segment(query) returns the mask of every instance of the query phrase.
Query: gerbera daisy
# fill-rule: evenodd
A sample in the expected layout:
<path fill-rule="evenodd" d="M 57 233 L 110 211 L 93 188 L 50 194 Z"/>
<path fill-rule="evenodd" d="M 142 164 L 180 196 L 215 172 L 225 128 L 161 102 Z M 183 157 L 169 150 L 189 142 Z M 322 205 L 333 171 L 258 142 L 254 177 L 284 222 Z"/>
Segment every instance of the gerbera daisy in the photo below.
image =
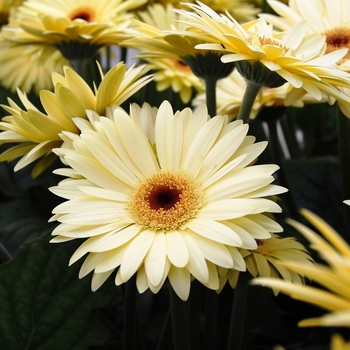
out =
<path fill-rule="evenodd" d="M 307 210 L 303 210 L 302 213 L 322 234 L 327 239 L 324 239 L 318 234 L 309 228 L 293 220 L 287 221 L 306 237 L 311 243 L 311 247 L 317 251 L 320 255 L 329 265 L 317 264 L 313 266 L 308 266 L 303 264 L 284 263 L 281 265 L 297 273 L 301 273 L 320 285 L 321 289 L 312 286 L 304 285 L 296 285 L 286 281 L 282 281 L 271 278 L 259 278 L 253 281 L 254 284 L 260 284 L 275 288 L 295 299 L 303 301 L 320 307 L 331 312 L 323 316 L 304 320 L 298 323 L 301 326 L 343 326 L 350 327 L 350 247 L 338 233 L 324 221 L 320 218 Z"/>
<path fill-rule="evenodd" d="M 159 92 L 171 87 L 173 91 L 180 94 L 180 98 L 184 103 L 188 103 L 192 96 L 193 90 L 201 91 L 203 84 L 199 78 L 194 75 L 190 67 L 176 54 L 172 53 L 172 57 L 165 58 L 159 57 L 145 58 L 145 54 L 141 53 L 140 56 L 144 58 L 155 73 L 154 80 L 157 82 L 156 87 Z M 138 23 L 143 27 L 144 25 L 149 26 L 153 33 L 148 33 L 152 36 L 164 35 L 163 30 L 171 30 L 176 21 L 180 17 L 173 11 L 171 11 L 170 5 L 166 8 L 160 4 L 155 4 L 152 6 L 148 6 L 147 11 L 138 12 L 138 15 L 142 22 L 143 23 Z M 148 34 L 140 34 L 144 36 Z M 140 48 L 135 45 L 135 48 Z"/>
<path fill-rule="evenodd" d="M 342 103 L 350 104 L 350 97 L 341 91 L 340 87 L 349 87 L 350 75 L 338 69 L 336 63 L 346 55 L 347 50 L 343 49 L 325 54 L 326 46 L 325 37 L 319 34 L 313 34 L 307 35 L 307 22 L 300 22 L 285 33 L 274 33 L 272 25 L 268 25 L 264 19 L 248 22 L 242 25 L 232 18 L 224 15 L 219 15 L 214 11 L 201 3 L 197 4 L 187 4 L 194 12 L 177 10 L 188 18 L 187 24 L 195 30 L 187 30 L 189 36 L 208 42 L 195 46 L 200 49 L 226 51 L 221 60 L 226 63 L 234 63 L 239 72 L 247 79 L 250 96 L 256 95 L 262 87 L 277 87 L 289 82 L 294 88 L 286 98 L 286 104 L 290 104 L 300 97 L 300 89 L 309 92 L 315 99 L 319 100 L 323 97 L 323 93 L 335 98 Z"/>
<path fill-rule="evenodd" d="M 59 51 L 52 47 L 45 47 L 38 45 L 30 45 L 26 46 L 18 45 L 10 45 L 7 43 L 0 43 L 0 63 L 1 67 L 0 74 L 0 80 L 2 85 L 15 93 L 17 88 L 28 94 L 32 90 L 38 94 L 42 90 L 51 90 L 53 87 L 51 76 L 52 72 L 56 72 L 62 75 L 64 66 L 70 66 L 69 61 L 63 57 Z M 41 57 L 46 57 L 44 61 Z"/>
<path fill-rule="evenodd" d="M 240 251 L 250 274 L 254 277 L 269 277 L 282 278 L 282 279 L 293 283 L 302 284 L 304 280 L 302 274 L 289 269 L 279 264 L 281 262 L 287 262 L 297 264 L 297 265 L 302 264 L 308 266 L 313 266 L 312 259 L 303 245 L 295 240 L 293 237 L 281 237 L 273 233 L 270 239 L 258 239 L 257 242 L 258 247 L 254 250 L 241 249 Z M 227 279 L 231 286 L 235 288 L 238 278 L 240 272 L 236 270 L 222 270 L 222 278 L 221 285 L 223 286 Z M 278 294 L 278 289 L 274 289 L 274 293 Z"/>
<path fill-rule="evenodd" d="M 117 285 L 127 282 L 135 273 L 138 290 L 142 292 L 149 288 L 155 293 L 159 291 L 167 277 L 178 296 L 184 300 L 188 298 L 192 276 L 209 288 L 216 290 L 220 286 L 216 266 L 235 268 L 237 259 L 242 259 L 236 247 L 257 249 L 256 237 L 270 237 L 270 231 L 280 230 L 280 226 L 271 220 L 266 223 L 264 212 L 280 212 L 279 205 L 264 197 L 283 192 L 283 188 L 271 184 L 276 165 L 250 165 L 266 146 L 266 142 L 254 144 L 254 138 L 247 136 L 248 126 L 239 121 L 228 123 L 226 116 L 216 116 L 210 120 L 204 104 L 193 113 L 189 108 L 174 113 L 169 102 L 164 101 L 157 112 L 148 105 L 132 109 L 131 117 L 119 107 L 112 110 L 114 119 L 102 117 L 91 111 L 87 112 L 92 123 L 86 129 L 82 123 L 80 137 L 73 136 L 72 143 L 73 149 L 62 147 L 54 151 L 72 168 L 55 171 L 69 177 L 51 189 L 56 194 L 69 200 L 55 207 L 53 219 L 61 223 L 52 233 L 56 236 L 51 242 L 62 242 L 78 238 L 87 239 L 73 254 L 70 265 L 88 253 L 80 271 L 80 278 L 93 271 L 92 290 L 99 288 L 114 270 L 118 269 L 115 281 Z"/>
<path fill-rule="evenodd" d="M 268 3 L 278 16 L 270 14 L 261 14 L 260 16 L 264 18 L 271 23 L 277 28 L 281 30 L 288 30 L 300 21 L 306 21 L 308 33 L 318 33 L 326 36 L 327 47 L 326 52 L 332 52 L 343 48 L 350 49 L 350 3 L 346 0 L 335 0 L 331 1 L 323 0 L 290 0 L 288 6 L 276 0 L 267 0 Z M 350 71 L 350 53 L 349 52 L 337 62 L 340 69 Z"/>
<path fill-rule="evenodd" d="M 20 45 L 50 45 L 55 47 L 60 50 L 64 57 L 70 60 L 76 60 L 80 59 L 91 58 L 96 51 L 104 46 L 115 45 L 119 42 L 127 37 L 124 30 L 127 25 L 131 15 L 124 12 L 145 2 L 142 0 L 130 0 L 126 1 L 118 0 L 105 0 L 101 1 L 93 0 L 72 0 L 74 1 L 64 0 L 57 2 L 48 1 L 28 0 L 17 11 L 16 16 L 9 24 L 3 28 L 1 36 L 3 40 Z"/>
<path fill-rule="evenodd" d="M 9 106 L 1 105 L 10 115 L 3 118 L 0 124 L 0 129 L 5 131 L 0 133 L 0 144 L 13 143 L 18 144 L 3 152 L 0 156 L 0 161 L 10 161 L 22 157 L 15 167 L 15 171 L 21 169 L 39 158 L 44 157 L 33 169 L 33 176 L 36 177 L 57 157 L 50 151 L 54 148 L 60 147 L 62 141 L 59 135 L 63 130 L 77 133 L 78 129 L 72 121 L 74 117 L 86 118 L 86 109 L 93 109 L 101 115 L 105 114 L 106 107 L 122 103 L 151 80 L 152 76 L 143 76 L 147 70 L 145 66 L 126 68 L 126 64 L 120 63 L 104 75 L 100 69 L 102 81 L 94 93 L 85 81 L 72 69 L 65 67 L 63 76 L 57 73 L 52 73 L 52 80 L 56 91 L 41 90 L 40 95 L 41 102 L 45 113 L 42 112 L 29 101 L 25 94 L 18 90 L 18 95 L 25 109 L 24 110 L 9 98 Z"/>
<path fill-rule="evenodd" d="M 23 1 L 24 0 L 1 0 L 0 3 L 0 27 L 5 24 L 7 24 L 9 19 L 16 11 L 17 7 L 21 5 Z"/>

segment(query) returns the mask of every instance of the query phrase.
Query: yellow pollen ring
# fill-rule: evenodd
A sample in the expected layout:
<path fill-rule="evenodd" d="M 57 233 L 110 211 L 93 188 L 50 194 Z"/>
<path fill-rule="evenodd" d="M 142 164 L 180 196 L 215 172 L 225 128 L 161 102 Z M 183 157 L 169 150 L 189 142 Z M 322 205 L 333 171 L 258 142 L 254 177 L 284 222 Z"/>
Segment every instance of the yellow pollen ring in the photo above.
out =
<path fill-rule="evenodd" d="M 336 27 L 338 28 L 334 28 L 330 29 L 323 33 L 326 37 L 327 46 L 326 53 L 328 53 L 344 48 L 348 48 L 349 50 L 347 54 L 345 55 L 341 61 L 342 62 L 350 59 L 350 28 L 346 27 Z"/>
<path fill-rule="evenodd" d="M 182 173 L 176 172 L 159 172 L 144 180 L 140 185 L 131 195 L 131 199 L 129 203 L 129 210 L 136 223 L 136 224 L 156 230 L 173 230 L 178 228 L 195 215 L 198 210 L 203 204 L 203 193 L 192 177 Z"/>

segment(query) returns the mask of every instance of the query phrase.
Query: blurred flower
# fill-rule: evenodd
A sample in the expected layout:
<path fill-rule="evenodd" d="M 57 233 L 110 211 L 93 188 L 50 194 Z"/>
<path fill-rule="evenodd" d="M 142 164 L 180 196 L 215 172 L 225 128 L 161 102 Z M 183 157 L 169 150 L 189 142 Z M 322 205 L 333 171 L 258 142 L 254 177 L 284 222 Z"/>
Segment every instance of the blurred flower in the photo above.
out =
<path fill-rule="evenodd" d="M 145 66 L 133 67 L 127 70 L 125 64 L 120 63 L 104 75 L 100 69 L 102 81 L 94 93 L 83 79 L 70 68 L 65 67 L 63 76 L 57 73 L 52 73 L 52 78 L 55 88 L 54 92 L 44 90 L 40 92 L 40 98 L 45 114 L 37 108 L 27 99 L 25 94 L 18 90 L 18 95 L 25 109 L 24 110 L 13 101 L 8 98 L 9 106 L 1 105 L 10 115 L 3 118 L 0 124 L 0 129 L 5 131 L 0 133 L 0 144 L 9 143 L 19 143 L 0 154 L 0 161 L 10 161 L 22 157 L 15 167 L 15 171 L 21 169 L 39 158 L 44 157 L 34 168 L 32 174 L 35 178 L 57 157 L 51 152 L 53 148 L 61 147 L 62 141 L 59 135 L 63 130 L 77 133 L 78 129 L 71 119 L 75 117 L 86 118 L 86 110 L 91 109 L 102 115 L 105 114 L 106 107 L 116 104 L 120 104 L 126 100 L 138 90 L 150 81 L 151 77 L 147 76 L 142 77 L 147 70 Z"/>
<path fill-rule="evenodd" d="M 311 266 L 301 264 L 283 263 L 281 265 L 297 273 L 302 274 L 319 284 L 322 288 L 304 285 L 296 285 L 292 283 L 271 278 L 259 278 L 253 281 L 254 284 L 259 284 L 278 289 L 293 298 L 318 306 L 331 312 L 321 317 L 307 319 L 299 322 L 299 326 L 343 326 L 350 327 L 350 247 L 338 233 L 323 220 L 309 211 L 304 209 L 302 213 L 322 234 L 327 239 L 324 239 L 311 229 L 294 220 L 288 219 L 288 222 L 307 238 L 311 243 L 311 247 L 318 252 L 323 259 L 328 263 L 328 266 L 319 264 Z"/>
<path fill-rule="evenodd" d="M 283 262 L 293 263 L 299 265 L 313 266 L 312 259 L 303 245 L 296 241 L 294 237 L 281 237 L 275 234 L 274 234 L 268 239 L 258 239 L 257 242 L 258 247 L 254 250 L 241 249 L 240 251 L 244 259 L 248 272 L 254 277 L 268 277 L 281 278 L 286 281 L 299 284 L 302 284 L 304 280 L 302 274 L 289 269 L 278 263 Z M 236 270 L 228 270 L 226 275 L 223 279 L 222 284 L 227 278 L 232 288 L 235 288 L 238 278 L 240 272 Z M 275 295 L 279 292 L 278 288 L 273 288 Z"/>
<path fill-rule="evenodd" d="M 64 58 L 59 51 L 52 47 L 43 47 L 40 45 L 12 45 L 2 42 L 0 45 L 0 81 L 3 86 L 11 90 L 11 92 L 15 92 L 17 88 L 27 93 L 33 90 L 38 94 L 42 90 L 47 89 L 51 90 L 53 87 L 51 76 L 52 71 L 62 74 L 64 66 L 70 66 L 69 61 Z M 41 57 L 46 57 L 44 61 Z"/>
<path fill-rule="evenodd" d="M 149 288 L 155 293 L 159 291 L 167 277 L 178 296 L 184 300 L 188 298 L 192 276 L 211 290 L 220 287 L 216 266 L 234 269 L 237 259 L 242 259 L 236 247 L 257 249 L 255 238 L 270 237 L 269 228 L 273 231 L 282 229 L 272 219 L 266 224 L 264 212 L 280 212 L 280 207 L 274 202 L 264 197 L 282 192 L 286 189 L 271 184 L 277 165 L 250 165 L 266 146 L 265 142 L 254 144 L 254 138 L 247 136 L 248 126 L 239 121 L 228 123 L 226 116 L 219 116 L 209 119 L 205 104 L 198 108 L 194 113 L 188 108 L 174 114 L 170 102 L 164 101 L 157 112 L 148 105 L 131 108 L 131 117 L 120 108 L 113 108 L 110 112 L 115 118 L 98 117 L 94 112 L 87 111 L 93 127 L 82 128 L 80 136 L 72 139 L 73 150 L 62 147 L 54 151 L 72 168 L 56 172 L 69 177 L 51 189 L 56 194 L 69 200 L 54 208 L 52 220 L 57 220 L 61 223 L 52 233 L 57 236 L 51 242 L 62 242 L 78 238 L 87 238 L 71 257 L 70 265 L 88 253 L 80 271 L 80 278 L 93 271 L 92 290 L 99 288 L 113 271 L 119 267 L 115 281 L 117 285 L 127 282 L 137 272 L 137 289 L 142 292 Z"/>
<path fill-rule="evenodd" d="M 15 13 L 18 6 L 20 6 L 22 4 L 23 0 L 0 0 L 0 27 L 8 23 L 9 17 Z"/>
<path fill-rule="evenodd" d="M 339 334 L 335 334 L 332 336 L 330 349 L 333 350 L 350 350 L 350 342 L 346 342 Z"/>
<path fill-rule="evenodd" d="M 195 50 L 195 46 L 203 42 L 202 40 L 185 35 L 187 26 L 183 22 L 185 18 L 178 14 L 170 6 L 165 10 L 160 6 L 152 8 L 152 12 L 141 14 L 142 21 L 134 20 L 134 26 L 128 31 L 133 38 L 123 41 L 121 45 L 141 51 L 137 57 L 151 61 L 158 59 L 169 59 L 175 61 L 180 61 L 189 65 L 192 71 L 197 77 L 205 79 L 208 75 L 217 78 L 221 78 L 228 75 L 233 70 L 233 65 L 226 65 L 222 63 L 220 59 L 222 53 L 218 52 Z"/>
<path fill-rule="evenodd" d="M 164 58 L 160 57 L 144 58 L 145 54 L 141 53 L 139 57 L 143 57 L 151 69 L 155 71 L 154 80 L 157 82 L 156 87 L 158 91 L 162 91 L 170 87 L 171 87 L 173 91 L 180 94 L 180 98 L 184 103 L 188 103 L 192 96 L 192 92 L 193 88 L 198 91 L 202 90 L 203 84 L 199 78 L 194 75 L 190 67 L 175 54 L 175 58 Z M 140 24 L 140 28 L 150 27 L 150 30 L 145 33 L 141 30 L 141 35 L 148 35 L 151 37 L 155 36 L 156 37 L 164 35 L 163 31 L 172 29 L 174 25 L 180 27 L 182 26 L 174 22 L 180 18 L 169 6 L 166 8 L 159 4 L 156 4 L 152 6 L 148 6 L 147 11 L 139 12 L 138 15 L 143 22 L 134 22 Z M 134 48 L 138 48 L 137 44 Z"/>
<path fill-rule="evenodd" d="M 228 115 L 230 119 L 236 118 L 242 105 L 242 102 L 246 88 L 246 81 L 236 69 L 229 76 L 218 81 L 216 90 L 217 102 L 217 110 L 218 114 L 224 114 Z M 286 97 L 292 88 L 290 84 L 287 83 L 277 88 L 263 88 L 255 101 L 251 110 L 250 119 L 255 119 L 255 118 L 263 108 L 270 107 L 279 107 L 284 106 L 284 102 Z M 306 94 L 292 104 L 293 107 L 303 107 L 305 103 L 314 103 L 321 102 L 312 98 L 309 94 Z M 205 102 L 205 94 L 200 92 L 193 100 L 193 106 L 197 106 Z M 327 99 L 325 95 L 321 101 L 326 103 Z"/>
<path fill-rule="evenodd" d="M 187 29 L 188 35 L 207 43 L 195 46 L 200 49 L 226 51 L 221 60 L 226 63 L 234 63 L 239 72 L 248 80 L 260 86 L 271 87 L 278 87 L 288 82 L 295 88 L 288 94 L 285 105 L 289 105 L 300 97 L 300 89 L 307 92 L 317 100 L 321 99 L 324 93 L 339 100 L 343 103 L 350 104 L 350 98 L 340 90 L 340 87 L 349 87 L 349 81 L 350 75 L 338 69 L 335 64 L 346 55 L 347 50 L 343 49 L 324 55 L 327 45 L 323 36 L 315 34 L 307 35 L 307 22 L 300 22 L 284 33 L 275 33 L 270 25 L 263 19 L 245 23 L 241 25 L 233 18 L 218 14 L 200 2 L 199 5 L 187 4 L 194 12 L 177 10 L 188 18 L 187 24 L 193 27 L 193 30 Z"/>
<path fill-rule="evenodd" d="M 306 20 L 307 24 L 307 31 L 309 34 L 314 33 L 325 35 L 327 44 L 326 54 L 343 48 L 350 49 L 350 4 L 348 0 L 336 0 L 332 1 L 320 0 L 290 0 L 288 6 L 276 0 L 267 0 L 268 3 L 278 15 L 266 14 L 259 15 L 271 23 L 277 28 L 281 30 L 288 30 L 298 22 Z M 350 52 L 348 51 L 346 55 L 337 62 L 340 69 L 350 71 Z"/>
<path fill-rule="evenodd" d="M 2 28 L 1 39 L 13 44 L 22 45 L 41 45 L 45 46 L 50 45 L 60 50 L 64 57 L 70 60 L 79 60 L 92 57 L 97 50 L 104 46 L 115 45 L 122 40 L 126 38 L 125 29 L 132 15 L 124 12 L 145 2 L 143 0 L 131 0 L 127 1 L 117 0 L 92 0 L 88 1 L 82 0 L 63 0 L 59 2 L 31 0 L 27 0 L 21 7 L 19 7 L 15 17 L 8 25 Z"/>

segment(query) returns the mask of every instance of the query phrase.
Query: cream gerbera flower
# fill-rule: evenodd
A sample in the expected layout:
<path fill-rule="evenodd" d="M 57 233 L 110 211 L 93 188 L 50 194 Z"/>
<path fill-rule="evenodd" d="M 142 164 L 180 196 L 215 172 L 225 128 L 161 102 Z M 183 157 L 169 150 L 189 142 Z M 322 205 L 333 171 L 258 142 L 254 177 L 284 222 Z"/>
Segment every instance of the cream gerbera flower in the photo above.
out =
<path fill-rule="evenodd" d="M 267 0 L 268 3 L 278 15 L 264 14 L 259 15 L 281 30 L 288 30 L 300 21 L 307 21 L 308 33 L 318 33 L 326 36 L 327 48 L 326 52 L 332 52 L 343 48 L 350 49 L 350 2 L 347 0 L 334 0 L 330 1 L 324 0 L 290 0 L 288 6 L 276 0 Z M 337 62 L 340 69 L 350 71 L 350 52 L 348 51 L 346 55 Z"/>
<path fill-rule="evenodd" d="M 127 37 L 124 30 L 128 22 L 132 15 L 124 13 L 125 11 L 143 4 L 145 0 L 130 0 L 126 1 L 118 0 L 72 0 L 63 0 L 58 2 L 33 0 L 28 0 L 19 8 L 14 19 L 9 24 L 3 28 L 1 35 L 2 40 L 19 45 L 50 45 L 55 47 L 60 50 L 64 57 L 70 60 L 91 58 L 96 51 L 104 46 L 115 45 L 119 42 Z"/>
<path fill-rule="evenodd" d="M 321 99 L 324 93 L 346 104 L 350 104 L 350 97 L 341 91 L 340 87 L 349 87 L 350 75 L 338 69 L 336 63 L 346 55 L 347 49 L 342 49 L 324 55 L 327 46 L 324 37 L 319 34 L 313 34 L 307 35 L 307 22 L 300 22 L 285 33 L 274 33 L 272 25 L 268 25 L 264 19 L 240 24 L 233 18 L 218 14 L 200 2 L 198 5 L 192 4 L 187 4 L 194 12 L 177 10 L 189 19 L 186 23 L 194 28 L 192 31 L 188 30 L 188 35 L 208 43 L 195 46 L 200 49 L 226 51 L 221 59 L 223 62 L 230 63 L 234 62 L 240 73 L 249 81 L 257 86 L 278 87 L 288 81 L 294 88 L 287 97 L 286 104 L 292 103 L 295 99 L 300 97 L 300 89 L 308 92 L 317 100 Z"/>
<path fill-rule="evenodd" d="M 304 282 L 303 275 L 279 264 L 282 262 L 293 263 L 299 265 L 313 266 L 312 259 L 303 245 L 295 240 L 293 237 L 281 237 L 275 234 L 274 234 L 268 239 L 258 239 L 257 242 L 258 247 L 254 250 L 240 250 L 248 270 L 253 277 L 270 277 L 281 278 L 292 283 L 301 284 Z M 236 270 L 228 270 L 226 274 L 224 270 L 222 270 L 223 280 L 221 281 L 222 287 L 227 278 L 232 287 L 235 288 L 238 278 L 240 272 Z M 274 288 L 274 293 L 278 295 L 278 288 Z"/>
<path fill-rule="evenodd" d="M 157 294 L 167 277 L 178 296 L 184 300 L 188 298 L 192 276 L 209 288 L 216 290 L 219 285 L 217 266 L 233 269 L 242 258 L 237 248 L 257 249 L 255 238 L 268 238 L 271 232 L 282 228 L 272 220 L 266 220 L 264 212 L 277 212 L 281 210 L 276 203 L 264 197 L 283 192 L 283 188 L 270 184 L 273 180 L 272 174 L 278 167 L 274 165 L 250 165 L 266 146 L 266 142 L 254 144 L 254 138 L 247 136 L 248 126 L 239 121 L 228 123 L 226 116 L 219 116 L 209 119 L 205 105 L 193 112 L 188 108 L 174 114 L 170 102 L 164 101 L 154 116 L 154 110 L 148 105 L 131 109 L 131 117 L 119 107 L 112 110 L 114 119 L 103 117 L 99 119 L 95 112 L 87 112 L 94 128 L 82 126 L 80 137 L 73 135 L 72 143 L 73 149 L 60 148 L 54 151 L 72 168 L 57 171 L 69 177 L 51 189 L 56 194 L 69 200 L 54 208 L 52 220 L 58 220 L 61 224 L 53 231 L 53 242 L 61 242 L 78 238 L 87 239 L 73 254 L 70 265 L 88 253 L 80 271 L 80 278 L 93 271 L 92 290 L 99 288 L 114 270 L 118 269 L 115 281 L 118 286 L 137 274 L 137 286 L 140 293 L 149 288 Z"/>
<path fill-rule="evenodd" d="M 91 109 L 102 115 L 105 114 L 106 107 L 122 103 L 151 80 L 151 76 L 143 76 L 147 70 L 145 66 L 126 68 L 126 64 L 120 63 L 104 75 L 100 69 L 102 81 L 94 93 L 87 84 L 78 74 L 68 67 L 64 68 L 64 75 L 53 73 L 52 78 L 55 88 L 54 92 L 44 90 L 40 92 L 40 97 L 45 113 L 42 112 L 29 101 L 25 94 L 18 90 L 18 95 L 25 109 L 24 110 L 9 98 L 9 106 L 1 105 L 10 115 L 3 118 L 0 124 L 0 129 L 5 131 L 0 133 L 0 144 L 9 143 L 19 144 L 8 149 L 0 155 L 0 161 L 10 161 L 22 157 L 15 167 L 15 171 L 21 169 L 39 158 L 44 157 L 35 167 L 32 174 L 35 178 L 57 157 L 50 151 L 54 148 L 60 147 L 62 141 L 59 135 L 63 130 L 77 133 L 78 129 L 71 119 L 77 117 L 86 118 L 86 110 Z"/>
<path fill-rule="evenodd" d="M 298 324 L 301 326 L 343 326 L 350 327 L 350 248 L 344 240 L 336 231 L 320 218 L 307 210 L 303 210 L 302 213 L 322 234 L 327 240 L 324 239 L 311 229 L 293 220 L 287 221 L 311 241 L 311 247 L 317 251 L 320 255 L 328 264 L 328 266 L 319 264 L 312 266 L 298 264 L 284 263 L 283 266 L 297 273 L 301 273 L 320 285 L 322 288 L 318 288 L 306 285 L 302 286 L 291 283 L 270 278 L 259 278 L 253 281 L 254 284 L 260 284 L 275 288 L 295 299 L 303 301 L 320 307 L 331 312 L 325 316 L 303 320 Z"/>

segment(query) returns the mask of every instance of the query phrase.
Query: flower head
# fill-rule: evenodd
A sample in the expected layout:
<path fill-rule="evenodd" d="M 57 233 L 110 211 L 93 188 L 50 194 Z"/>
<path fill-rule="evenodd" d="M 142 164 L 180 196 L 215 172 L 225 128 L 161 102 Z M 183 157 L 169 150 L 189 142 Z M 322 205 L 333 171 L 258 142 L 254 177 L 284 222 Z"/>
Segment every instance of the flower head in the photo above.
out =
<path fill-rule="evenodd" d="M 311 247 L 317 251 L 320 255 L 329 265 L 317 264 L 313 266 L 302 264 L 283 263 L 283 266 L 297 273 L 301 273 L 315 282 L 319 284 L 322 288 L 305 285 L 296 285 L 287 281 L 282 281 L 271 278 L 259 278 L 253 281 L 254 284 L 260 284 L 275 288 L 295 299 L 303 301 L 320 307 L 331 312 L 321 317 L 303 320 L 298 324 L 301 326 L 343 326 L 350 327 L 350 248 L 344 240 L 336 231 L 320 218 L 307 210 L 303 210 L 302 213 L 322 234 L 327 239 L 324 239 L 311 229 L 293 220 L 289 220 L 289 223 L 305 236 L 311 243 Z"/>
<path fill-rule="evenodd" d="M 0 154 L 0 161 L 11 161 L 17 158 L 22 157 L 16 165 L 15 170 L 21 169 L 39 158 L 44 157 L 35 167 L 33 171 L 33 177 L 39 174 L 57 157 L 51 152 L 53 148 L 61 147 L 62 141 L 59 135 L 62 131 L 69 131 L 76 134 L 79 130 L 71 119 L 77 117 L 86 118 L 86 110 L 91 109 L 102 115 L 105 114 L 106 108 L 115 104 L 120 104 L 151 80 L 150 76 L 141 77 L 147 70 L 145 66 L 126 68 L 126 64 L 120 63 L 105 75 L 101 72 L 102 81 L 94 93 L 88 85 L 78 74 L 68 67 L 64 68 L 64 76 L 53 72 L 52 77 L 55 88 L 54 92 L 44 90 L 40 92 L 40 98 L 45 113 L 36 108 L 28 99 L 25 94 L 18 90 L 18 95 L 25 109 L 24 110 L 9 98 L 9 106 L 1 105 L 10 115 L 4 117 L 0 123 L 0 128 L 5 131 L 0 133 L 0 143 L 19 143 Z"/>
<path fill-rule="evenodd" d="M 270 231 L 278 231 L 282 228 L 272 220 L 266 221 L 264 213 L 280 211 L 279 205 L 264 197 L 283 192 L 283 188 L 270 184 L 273 180 L 271 174 L 278 168 L 273 165 L 250 165 L 266 146 L 266 142 L 254 144 L 254 138 L 247 136 L 248 126 L 239 121 L 228 123 L 226 116 L 219 116 L 209 119 L 205 105 L 198 108 L 194 113 L 188 108 L 174 113 L 169 102 L 165 101 L 157 111 L 146 104 L 142 107 L 132 106 L 130 116 L 120 108 L 109 109 L 114 118 L 99 117 L 96 113 L 87 111 L 92 124 L 87 127 L 80 123 L 82 129 L 79 137 L 73 135 L 71 148 L 60 148 L 54 151 L 72 168 L 57 172 L 69 177 L 50 190 L 68 200 L 55 208 L 52 220 L 58 220 L 61 224 L 53 231 L 53 242 L 61 242 L 78 238 L 87 239 L 71 257 L 71 264 L 88 254 L 80 270 L 80 278 L 93 271 L 92 289 L 97 290 L 115 269 L 119 268 L 115 280 L 117 285 L 124 283 L 137 273 L 137 286 L 140 293 L 149 288 L 157 294 L 167 278 L 180 298 L 186 300 L 189 294 L 192 276 L 209 288 L 216 290 L 220 284 L 216 266 L 234 268 L 240 256 L 237 247 L 257 249 L 255 238 L 270 238 Z"/>
<path fill-rule="evenodd" d="M 327 45 L 326 54 L 343 48 L 350 49 L 350 3 L 346 0 L 336 0 L 332 1 L 320 0 L 311 0 L 307 1 L 301 0 L 290 0 L 288 6 L 279 1 L 273 0 L 268 0 L 269 6 L 279 15 L 265 14 L 259 15 L 280 30 L 288 30 L 300 21 L 306 21 L 307 25 L 307 30 L 309 34 L 316 33 L 324 35 L 326 38 Z M 340 59 L 337 63 L 340 69 L 350 71 L 350 54 L 348 50 L 345 56 Z"/>
<path fill-rule="evenodd" d="M 295 240 L 293 237 L 281 237 L 275 234 L 273 234 L 270 239 L 257 239 L 257 249 L 251 250 L 241 249 L 240 251 L 245 261 L 245 263 L 250 274 L 254 277 L 267 277 L 282 278 L 283 280 L 298 284 L 302 284 L 304 280 L 302 274 L 289 269 L 280 264 L 282 262 L 287 262 L 299 265 L 313 266 L 312 259 L 303 245 Z M 229 270 L 223 281 L 227 279 L 232 287 L 235 288 L 237 282 L 239 271 L 235 270 Z M 275 295 L 279 292 L 278 288 L 274 288 Z"/>
<path fill-rule="evenodd" d="M 234 62 L 240 73 L 247 79 L 260 86 L 277 87 L 288 81 L 294 88 L 288 95 L 286 99 L 287 105 L 293 102 L 300 97 L 300 89 L 310 93 L 315 99 L 320 100 L 324 93 L 344 103 L 349 104 L 350 98 L 339 88 L 349 86 L 350 75 L 338 69 L 336 63 L 345 56 L 347 50 L 343 49 L 326 54 L 326 46 L 325 37 L 320 34 L 307 34 L 307 22 L 298 23 L 286 32 L 280 33 L 273 31 L 272 25 L 268 25 L 264 19 L 245 23 L 241 25 L 234 18 L 223 15 L 219 15 L 214 11 L 200 2 L 199 4 L 187 4 L 194 12 L 179 10 L 182 15 L 188 18 L 186 24 L 193 30 L 187 29 L 187 35 L 206 42 L 206 44 L 197 45 L 196 48 L 208 50 L 218 50 L 225 53 L 220 59 L 226 63 Z"/>
<path fill-rule="evenodd" d="M 127 37 L 124 30 L 132 14 L 126 14 L 125 11 L 142 4 L 143 0 L 130 1 L 123 2 L 120 0 L 107 1 L 107 0 L 100 1 L 92 0 L 88 1 L 76 0 L 71 1 L 65 0 L 57 2 L 29 0 L 19 7 L 15 17 L 8 26 L 4 27 L 1 35 L 2 39 L 18 45 L 50 45 L 60 50 L 63 56 L 70 60 L 91 58 L 95 52 L 104 46 L 114 45 Z"/>

